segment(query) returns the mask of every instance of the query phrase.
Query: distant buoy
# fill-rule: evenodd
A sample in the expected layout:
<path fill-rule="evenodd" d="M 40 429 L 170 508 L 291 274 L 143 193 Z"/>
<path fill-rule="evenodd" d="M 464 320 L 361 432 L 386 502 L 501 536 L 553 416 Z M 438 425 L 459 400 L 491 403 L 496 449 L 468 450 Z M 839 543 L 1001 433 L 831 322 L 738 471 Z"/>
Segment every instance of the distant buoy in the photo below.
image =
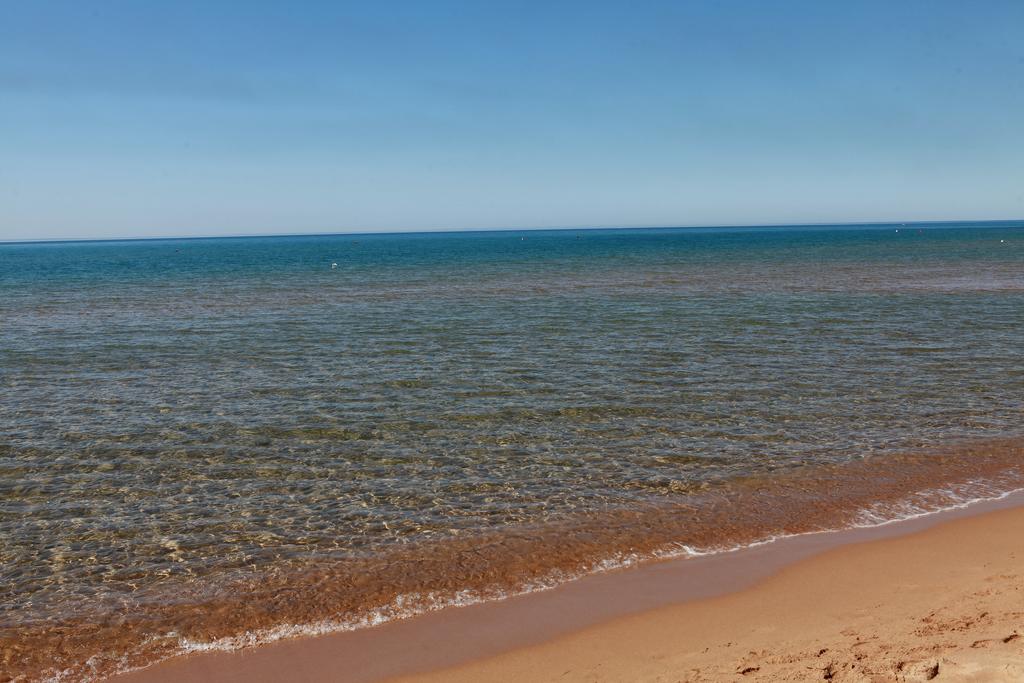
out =
<path fill-rule="evenodd" d="M 1001 243 L 1005 243 L 1005 240 L 1001 239 L 1000 242 Z"/>
<path fill-rule="evenodd" d="M 332 269 L 336 269 L 338 266 L 339 265 L 335 262 L 332 262 L 331 267 Z"/>

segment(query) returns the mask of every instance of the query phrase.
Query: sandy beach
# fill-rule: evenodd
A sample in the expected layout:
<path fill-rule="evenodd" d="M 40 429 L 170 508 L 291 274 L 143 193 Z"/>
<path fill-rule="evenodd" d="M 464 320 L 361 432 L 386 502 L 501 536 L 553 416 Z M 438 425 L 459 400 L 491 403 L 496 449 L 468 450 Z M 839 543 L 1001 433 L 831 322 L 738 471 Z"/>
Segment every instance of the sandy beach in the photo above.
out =
<path fill-rule="evenodd" d="M 1024 679 L 1024 512 L 1018 509 L 950 523 L 918 535 L 841 548 L 787 569 L 755 587 L 736 594 L 619 620 L 537 647 L 403 681 L 667 681 L 770 680 L 905 681 L 932 680 L 1011 681 Z"/>
<path fill-rule="evenodd" d="M 591 577 L 558 589 L 485 605 L 449 610 L 373 629 L 281 642 L 240 652 L 196 654 L 113 679 L 125 683 L 161 683 L 167 681 L 400 681 L 411 683 L 490 681 L 667 681 L 780 680 L 892 681 L 937 680 L 1003 681 L 1024 679 L 1024 508 L 992 509 L 978 515 L 978 509 L 876 529 L 800 537 L 724 557 L 662 563 Z"/>

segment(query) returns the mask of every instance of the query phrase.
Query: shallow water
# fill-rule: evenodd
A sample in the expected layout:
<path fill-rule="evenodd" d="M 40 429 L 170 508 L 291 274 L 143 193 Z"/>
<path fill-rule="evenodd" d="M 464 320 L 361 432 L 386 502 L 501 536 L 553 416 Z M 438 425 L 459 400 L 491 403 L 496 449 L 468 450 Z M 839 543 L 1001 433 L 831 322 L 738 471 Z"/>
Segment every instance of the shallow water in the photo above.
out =
<path fill-rule="evenodd" d="M 200 644 L 297 624 L 355 624 L 453 601 L 462 590 L 483 598 L 576 575 L 610 560 L 664 553 L 673 548 L 719 549 L 777 534 L 871 522 L 1021 486 L 1024 394 L 1024 226 L 1000 226 L 506 232 L 0 245 L 0 639 L 5 673 L 37 676 L 50 667 L 80 678 L 146 662 Z"/>

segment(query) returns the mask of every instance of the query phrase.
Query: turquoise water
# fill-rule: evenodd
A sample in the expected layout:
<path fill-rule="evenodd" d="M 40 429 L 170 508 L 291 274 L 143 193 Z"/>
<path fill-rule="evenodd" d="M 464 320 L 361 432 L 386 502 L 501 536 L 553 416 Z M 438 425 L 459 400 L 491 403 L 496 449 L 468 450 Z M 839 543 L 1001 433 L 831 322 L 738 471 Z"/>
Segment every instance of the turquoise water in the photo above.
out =
<path fill-rule="evenodd" d="M 1024 395 L 1024 223 L 998 225 L 564 231 L 325 236 L 0 245 L 0 642 L 18 647 L 13 671 L 39 671 L 45 655 L 82 676 L 81 661 L 102 651 L 112 661 L 137 645 L 124 623 L 147 635 L 169 633 L 167 605 L 181 605 L 200 632 L 205 601 L 269 577 L 285 586 L 306 567 L 359 566 L 398 551 L 425 556 L 482 534 L 561 528 L 578 520 L 691 506 L 753 486 L 766 506 L 799 475 L 827 502 L 831 469 L 869 460 L 884 465 L 857 471 L 861 507 L 876 489 L 895 502 L 894 473 L 911 453 L 1020 437 Z M 572 551 L 572 563 L 643 545 L 644 522 Z M 694 512 L 691 527 L 672 527 L 681 544 L 737 534 L 734 514 L 706 518 Z M 362 592 L 338 589 L 339 601 L 287 620 L 323 618 L 360 610 Z M 418 589 L 457 588 L 459 574 L 448 566 L 434 573 L 421 570 Z M 55 658 L 51 626 L 59 622 L 79 640 Z M 778 525 L 800 525 L 793 499 L 779 495 Z M 976 480 L 971 458 L 956 462 L 957 481 Z M 381 577 L 374 599 L 408 590 Z M 1002 450 L 1001 468 L 1019 468 L 1019 452 Z M 84 618 L 111 626 L 102 632 L 76 630 Z M 209 631 L 220 637 L 245 626 L 234 624 Z"/>

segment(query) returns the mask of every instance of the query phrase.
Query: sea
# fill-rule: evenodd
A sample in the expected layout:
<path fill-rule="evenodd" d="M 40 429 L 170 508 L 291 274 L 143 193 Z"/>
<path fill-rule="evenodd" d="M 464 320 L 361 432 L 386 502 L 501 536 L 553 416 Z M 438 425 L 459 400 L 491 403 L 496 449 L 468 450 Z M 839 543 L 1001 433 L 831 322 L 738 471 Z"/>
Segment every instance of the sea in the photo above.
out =
<path fill-rule="evenodd" d="M 247 647 L 282 638 L 366 627 L 439 609 L 553 587 L 586 574 L 659 559 L 722 552 L 791 535 L 875 525 L 995 498 L 1024 487 L 1024 222 L 415 233 L 0 244 L 0 680 L 96 680 L 186 652 Z"/>

